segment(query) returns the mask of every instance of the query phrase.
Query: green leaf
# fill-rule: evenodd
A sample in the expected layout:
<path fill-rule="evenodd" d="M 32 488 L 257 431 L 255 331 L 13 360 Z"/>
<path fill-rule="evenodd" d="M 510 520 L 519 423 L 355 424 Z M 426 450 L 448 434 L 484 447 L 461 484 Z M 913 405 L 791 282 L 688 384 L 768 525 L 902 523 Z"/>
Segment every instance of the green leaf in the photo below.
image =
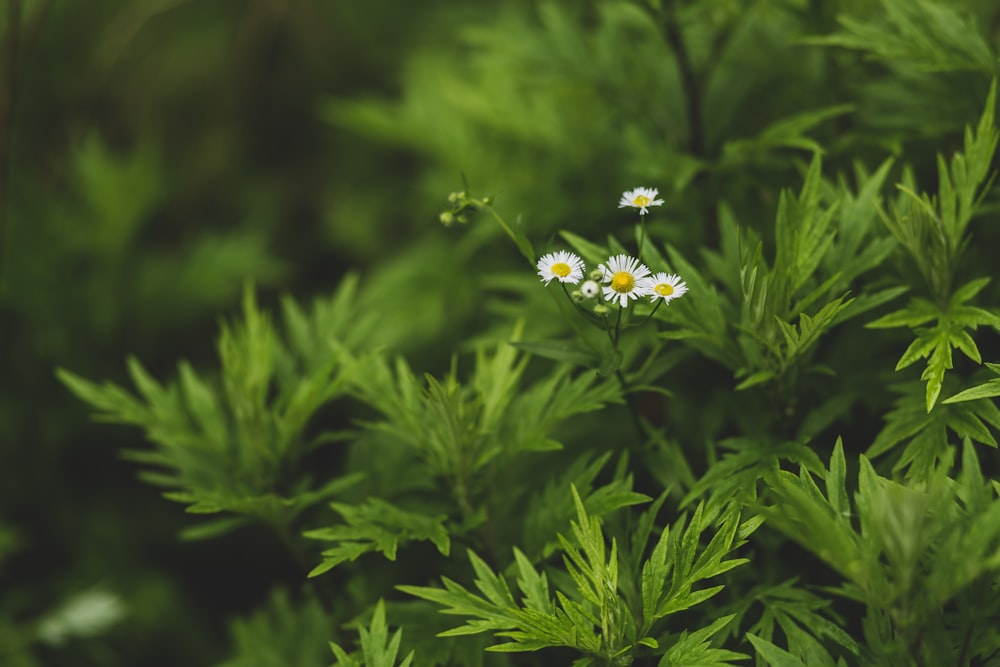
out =
<path fill-rule="evenodd" d="M 995 73 L 996 57 L 973 20 L 949 5 L 929 0 L 881 0 L 882 11 L 871 13 L 868 21 L 858 20 L 846 14 L 837 17 L 844 30 L 828 36 L 806 39 L 810 43 L 865 51 L 871 57 L 893 61 L 902 61 L 930 71 L 976 70 L 991 75 Z"/>
<path fill-rule="evenodd" d="M 769 381 L 776 377 L 775 372 L 770 370 L 762 370 L 751 374 L 745 379 L 738 384 L 735 388 L 738 392 Z"/>
<path fill-rule="evenodd" d="M 593 367 L 597 365 L 598 357 L 595 353 L 582 347 L 578 344 L 570 341 L 512 341 L 511 345 L 518 349 L 533 355 L 557 361 L 565 362 L 588 367 Z"/>
<path fill-rule="evenodd" d="M 311 539 L 335 542 L 335 546 L 323 551 L 323 561 L 309 573 L 310 577 L 317 576 L 344 562 L 352 561 L 367 552 L 376 551 L 382 553 L 389 560 L 396 560 L 398 545 L 410 541 L 431 541 L 441 554 L 447 556 L 450 550 L 450 536 L 444 526 L 447 517 L 443 515 L 430 516 L 417 512 L 405 511 L 379 498 L 370 498 L 365 504 L 356 506 L 342 503 L 331 503 L 332 507 L 345 518 L 345 524 L 307 531 L 304 536 Z"/>
<path fill-rule="evenodd" d="M 1000 395 L 1000 378 L 998 378 L 962 391 L 942 401 L 943 404 L 949 404 L 988 398 L 994 398 Z"/>
<path fill-rule="evenodd" d="M 879 328 L 916 327 L 926 323 L 938 317 L 940 313 L 932 302 L 922 299 L 913 299 L 905 308 L 895 311 L 866 324 L 866 328 L 879 329 Z"/>
<path fill-rule="evenodd" d="M 335 643 L 330 642 L 330 648 L 338 659 L 337 667 L 397 667 L 397 657 L 402 637 L 402 628 L 398 629 L 390 638 L 386 621 L 385 605 L 381 597 L 376 604 L 369 628 L 362 627 L 358 628 L 360 640 L 362 658 L 360 662 L 349 656 L 344 649 Z M 402 661 L 398 663 L 398 667 L 410 667 L 415 653 L 411 651 Z"/>
<path fill-rule="evenodd" d="M 607 261 L 610 253 L 606 248 L 591 242 L 581 236 L 569 231 L 563 230 L 559 233 L 569 244 L 590 266 L 596 266 Z"/>
<path fill-rule="evenodd" d="M 724 154 L 730 159 L 745 153 L 753 153 L 776 148 L 794 148 L 812 152 L 815 156 L 822 152 L 822 146 L 805 134 L 827 120 L 852 112 L 855 108 L 849 104 L 840 104 L 798 113 L 772 123 L 755 137 L 750 139 L 741 139 L 727 142 L 724 147 Z"/>
<path fill-rule="evenodd" d="M 790 653 L 780 648 L 771 642 L 758 637 L 751 633 L 745 635 L 754 647 L 758 656 L 762 657 L 770 667 L 809 667 L 802 660 Z"/>
<path fill-rule="evenodd" d="M 691 666 L 706 667 L 728 667 L 733 665 L 733 661 L 741 661 L 749 657 L 744 654 L 724 649 L 714 648 L 710 646 L 713 637 L 723 630 L 733 619 L 736 615 L 727 615 L 717 619 L 707 627 L 691 632 L 684 632 L 665 652 L 658 663 L 658 667 L 687 667 Z"/>

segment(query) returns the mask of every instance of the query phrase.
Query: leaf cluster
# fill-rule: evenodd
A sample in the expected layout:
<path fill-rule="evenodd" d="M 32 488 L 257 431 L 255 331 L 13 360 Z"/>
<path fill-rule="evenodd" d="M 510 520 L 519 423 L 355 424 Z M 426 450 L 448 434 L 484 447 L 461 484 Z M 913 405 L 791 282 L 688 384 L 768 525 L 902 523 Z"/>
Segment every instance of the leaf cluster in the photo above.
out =
<path fill-rule="evenodd" d="M 979 621 L 979 611 L 970 615 L 970 601 L 980 597 L 972 582 L 983 579 L 1000 568 L 1000 505 L 997 501 L 998 486 L 983 477 L 973 445 L 966 439 L 962 452 L 962 471 L 954 478 L 948 476 L 948 465 L 940 466 L 924 481 L 905 484 L 879 476 L 865 456 L 860 457 L 857 490 L 852 504 L 846 485 L 847 467 L 842 444 L 838 441 L 827 469 L 822 472 L 825 494 L 805 468 L 797 475 L 783 471 L 769 486 L 774 501 L 765 513 L 769 523 L 815 554 L 845 579 L 837 593 L 865 605 L 869 649 L 880 653 L 871 657 L 889 664 L 908 664 L 907 659 L 928 664 L 965 664 L 978 656 L 968 654 L 969 647 L 949 647 L 939 636 L 943 624 L 971 635 Z M 984 659 L 1000 650 L 1000 643 L 977 648 Z"/>
<path fill-rule="evenodd" d="M 129 451 L 129 457 L 147 467 L 142 476 L 147 482 L 170 489 L 167 498 L 188 504 L 190 513 L 214 513 L 225 511 L 257 517 L 275 525 L 285 525 L 303 510 L 356 482 L 356 477 L 335 478 L 320 488 L 310 488 L 310 479 L 294 476 L 299 460 L 331 439 L 329 434 L 309 435 L 308 422 L 321 407 L 345 393 L 347 378 L 334 344 L 336 332 L 325 327 L 327 320 L 346 321 L 355 283 L 349 279 L 329 302 L 318 304 L 310 319 L 290 299 L 285 302 L 286 339 L 282 339 L 268 317 L 258 308 L 252 289 L 245 290 L 243 320 L 223 327 L 217 345 L 221 369 L 217 383 L 201 376 L 186 361 L 179 364 L 177 381 L 164 385 L 156 381 L 134 357 L 128 361 L 129 372 L 138 390 L 138 396 L 109 381 L 100 386 L 63 369 L 58 372 L 61 380 L 83 400 L 93 405 L 101 419 L 142 427 L 155 449 Z M 213 524 L 219 531 L 233 527 L 232 521 Z"/>
<path fill-rule="evenodd" d="M 660 656 L 659 665 L 703 664 L 728 665 L 741 654 L 712 647 L 710 641 L 732 618 L 724 617 L 709 626 L 678 637 L 663 633 L 661 620 L 710 599 L 722 590 L 722 585 L 701 587 L 702 582 L 747 562 L 744 558 L 727 558 L 760 523 L 754 519 L 741 524 L 737 512 L 719 518 L 718 529 L 706 547 L 699 549 L 699 537 L 713 523 L 700 505 L 688 523 L 683 517 L 672 527 L 665 527 L 648 557 L 637 567 L 664 496 L 641 517 L 630 554 L 622 554 L 614 538 L 609 547 L 598 517 L 589 515 L 579 495 L 573 486 L 576 520 L 571 522 L 572 540 L 560 535 L 569 587 L 557 586 L 554 599 L 546 572 L 540 572 L 518 548 L 514 548 L 516 580 L 522 596 L 518 603 L 503 576 L 494 572 L 471 550 L 468 555 L 476 574 L 477 595 L 449 578 L 443 578 L 444 588 L 400 586 L 401 590 L 444 606 L 446 613 L 471 617 L 465 624 L 440 635 L 453 636 L 490 632 L 506 641 L 486 649 L 503 652 L 523 652 L 561 646 L 570 647 L 588 657 L 575 661 L 576 665 L 630 665 L 637 655 L 651 652 Z M 619 580 L 622 568 L 636 580 L 627 583 Z"/>

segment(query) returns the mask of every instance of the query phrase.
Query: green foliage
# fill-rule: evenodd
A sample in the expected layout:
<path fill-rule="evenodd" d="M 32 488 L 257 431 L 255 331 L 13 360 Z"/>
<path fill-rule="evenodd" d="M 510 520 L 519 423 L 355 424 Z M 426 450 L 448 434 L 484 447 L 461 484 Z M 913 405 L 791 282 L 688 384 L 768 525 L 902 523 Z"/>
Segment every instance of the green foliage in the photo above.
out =
<path fill-rule="evenodd" d="M 741 230 L 729 209 L 721 209 L 722 253 L 703 251 L 704 262 L 725 290 L 720 292 L 698 268 L 669 248 L 670 266 L 682 273 L 701 297 L 698 303 L 682 302 L 662 316 L 677 327 L 660 334 L 667 339 L 683 340 L 733 370 L 743 391 L 759 384 L 771 384 L 790 400 L 800 374 L 825 370 L 811 362 L 811 352 L 823 335 L 838 325 L 899 295 L 901 287 L 864 291 L 858 298 L 848 298 L 846 292 L 863 274 L 876 268 L 893 249 L 886 239 L 875 238 L 879 190 L 892 163 L 884 162 L 873 175 L 859 169 L 857 194 L 841 182 L 837 187 L 822 180 L 820 155 L 814 156 L 798 197 L 785 189 L 780 195 L 774 228 L 776 249 L 772 266 L 764 259 L 764 242 L 751 231 Z"/>
<path fill-rule="evenodd" d="M 887 452 L 905 442 L 906 446 L 900 454 L 894 466 L 895 471 L 906 470 L 909 478 L 921 479 L 930 474 L 940 461 L 949 455 L 949 431 L 962 439 L 966 438 L 996 448 L 997 442 L 989 427 L 1000 430 L 1000 411 L 994 403 L 987 401 L 977 401 L 953 406 L 949 405 L 927 413 L 923 388 L 913 382 L 896 388 L 903 395 L 897 400 L 895 408 L 886 414 L 886 425 L 878 434 L 866 452 L 867 456 L 874 458 Z"/>
<path fill-rule="evenodd" d="M 558 369 L 547 377 L 524 387 L 521 381 L 529 358 L 518 355 L 518 349 L 503 340 L 492 355 L 481 348 L 477 348 L 473 376 L 466 384 L 460 383 L 455 360 L 449 373 L 441 381 L 427 373 L 421 383 L 403 359 L 397 359 L 394 371 L 383 356 L 353 362 L 351 388 L 357 397 L 382 413 L 383 420 L 369 423 L 369 428 L 387 432 L 411 449 L 433 475 L 449 480 L 458 506 L 467 517 L 473 515 L 476 496 L 481 491 L 480 472 L 499 459 L 507 460 L 519 454 L 559 449 L 562 445 L 549 435 L 560 423 L 576 415 L 597 410 L 609 402 L 619 400 L 618 390 L 614 385 L 597 381 L 593 376 L 571 374 L 568 368 Z M 520 324 L 511 337 L 516 341 L 520 335 Z"/>
<path fill-rule="evenodd" d="M 967 229 L 982 196 L 980 190 L 987 178 L 999 135 L 994 126 L 996 83 L 990 89 L 982 116 L 976 129 L 966 128 L 963 153 L 954 154 L 949 165 L 942 156 L 938 156 L 939 188 L 937 198 L 916 194 L 911 188 L 900 186 L 904 196 L 894 207 L 893 215 L 884 217 L 887 226 L 897 240 L 909 253 L 930 289 L 934 300 L 914 299 L 906 307 L 869 323 L 872 328 L 907 326 L 914 330 L 916 338 L 897 363 L 897 372 L 923 357 L 929 361 L 920 378 L 926 381 L 926 408 L 929 413 L 939 398 L 946 371 L 952 367 L 952 349 L 958 349 L 975 362 L 981 363 L 979 350 L 967 330 L 974 330 L 980 325 L 1000 326 L 1000 316 L 983 309 L 965 305 L 989 283 L 989 277 L 974 280 L 952 291 L 952 284 L 968 241 Z M 937 322 L 932 328 L 917 328 L 933 320 Z"/>
<path fill-rule="evenodd" d="M 325 656 L 323 644 L 330 632 L 330 623 L 322 606 L 313 598 L 294 601 L 285 589 L 276 589 L 271 595 L 266 607 L 247 618 L 234 621 L 231 627 L 231 632 L 235 646 L 235 655 L 216 667 L 308 667 L 318 665 Z"/>
<path fill-rule="evenodd" d="M 358 481 L 350 476 L 330 480 L 320 488 L 309 488 L 306 478 L 286 490 L 287 478 L 304 455 L 330 438 L 305 436 L 309 420 L 320 407 L 344 392 L 347 379 L 332 337 L 320 359 L 314 335 L 296 307 L 285 302 L 290 340 L 283 342 L 267 316 L 258 309 L 252 290 L 245 290 L 243 322 L 223 326 L 218 345 L 222 373 L 218 385 L 202 379 L 188 363 L 180 363 L 177 382 L 164 386 L 151 377 L 137 359 L 129 359 L 129 372 L 139 392 L 138 397 L 110 382 L 100 386 L 61 369 L 58 377 L 81 398 L 98 410 L 101 419 L 143 427 L 156 450 L 131 450 L 129 457 L 151 468 L 142 475 L 149 482 L 172 489 L 166 496 L 189 505 L 189 513 L 233 512 L 255 517 L 284 528 L 300 512 Z M 330 309 L 343 319 L 353 285 L 349 280 L 328 307 L 318 306 L 313 318 L 322 321 Z M 215 524 L 221 529 L 231 528 L 232 522 Z"/>
<path fill-rule="evenodd" d="M 728 616 L 699 631 L 673 638 L 663 634 L 658 621 L 706 601 L 721 591 L 722 585 L 694 589 L 695 585 L 747 562 L 743 559 L 725 557 L 741 545 L 759 522 L 740 524 L 738 512 L 726 515 L 708 545 L 699 550 L 699 537 L 711 524 L 700 505 L 687 525 L 684 517 L 664 530 L 642 567 L 631 572 L 639 580 L 628 583 L 628 589 L 641 591 L 639 599 L 629 599 L 622 595 L 625 586 L 618 581 L 622 558 L 614 538 L 609 548 L 598 517 L 589 515 L 578 493 L 573 486 L 576 520 L 570 523 L 574 540 L 559 536 L 564 553 L 563 564 L 574 586 L 557 589 L 553 600 L 547 575 L 537 570 L 523 552 L 514 547 L 518 588 L 523 596 L 519 605 L 502 575 L 495 574 L 475 552 L 468 552 L 481 596 L 444 577 L 444 589 L 400 585 L 401 590 L 444 606 L 444 612 L 474 618 L 440 636 L 454 636 L 492 632 L 498 637 L 511 640 L 486 649 L 503 652 L 522 652 L 560 646 L 569 647 L 587 657 L 573 664 L 630 664 L 636 655 L 668 645 L 659 665 L 700 664 L 726 665 L 743 655 L 710 647 L 707 642 L 732 619 Z M 644 537 L 633 546 L 635 558 L 642 553 L 660 499 L 644 520 Z"/>
<path fill-rule="evenodd" d="M 861 456 L 857 491 L 851 504 L 846 485 L 846 463 L 842 444 L 838 442 L 825 475 L 825 495 L 805 468 L 797 475 L 784 471 L 770 488 L 775 500 L 767 513 L 769 523 L 814 553 L 846 580 L 838 593 L 866 605 L 866 622 L 874 658 L 889 664 L 908 664 L 906 660 L 935 664 L 963 664 L 977 657 L 959 648 L 942 644 L 938 634 L 941 624 L 958 627 L 961 633 L 971 633 L 979 620 L 959 601 L 957 611 L 946 611 L 948 603 L 964 596 L 977 596 L 974 584 L 1000 567 L 1000 505 L 995 484 L 984 479 L 972 444 L 965 440 L 961 473 L 955 478 L 948 477 L 948 465 L 939 466 L 925 482 L 902 484 L 878 475 L 867 458 Z M 1000 650 L 999 644 L 990 646 L 980 658 Z"/>
<path fill-rule="evenodd" d="M 330 646 L 337 658 L 337 667 L 397 667 L 408 667 L 412 662 L 414 655 L 413 651 L 409 652 L 398 664 L 396 660 L 403 632 L 400 628 L 389 638 L 384 601 L 380 599 L 376 605 L 369 628 L 359 627 L 362 660 L 353 659 L 339 644 L 331 642 Z"/>
<path fill-rule="evenodd" d="M 981 325 L 1000 326 L 1000 316 L 980 308 L 965 305 L 990 282 L 988 278 L 970 282 L 954 292 L 945 307 L 941 308 L 926 299 L 914 299 L 904 308 L 884 316 L 868 324 L 870 328 L 912 327 L 916 337 L 896 364 L 896 371 L 902 370 L 922 358 L 929 360 L 920 378 L 926 381 L 925 403 L 928 414 L 936 403 L 943 385 L 946 371 L 952 368 L 952 350 L 956 348 L 976 363 L 982 362 L 978 346 L 966 330 L 974 330 Z M 936 320 L 933 327 L 920 326 Z"/>
<path fill-rule="evenodd" d="M 764 608 L 760 617 L 751 627 L 746 637 L 754 646 L 758 653 L 757 664 L 780 664 L 779 660 L 799 661 L 808 665 L 835 665 L 835 661 L 827 646 L 834 645 L 844 654 L 856 659 L 861 651 L 858 644 L 842 627 L 842 620 L 831 615 L 831 601 L 799 587 L 795 581 L 788 580 L 776 585 L 760 587 L 744 604 L 746 608 L 758 603 Z M 777 638 L 776 629 L 786 638 L 788 650 L 784 651 L 772 643 Z"/>
<path fill-rule="evenodd" d="M 447 517 L 443 515 L 429 517 L 421 513 L 404 511 L 383 500 L 372 498 L 363 506 L 352 506 L 341 503 L 332 503 L 332 507 L 343 516 L 346 525 L 332 527 L 304 532 L 304 536 L 314 539 L 338 542 L 337 547 L 323 551 L 323 562 L 310 572 L 310 576 L 316 576 L 343 562 L 354 560 L 364 553 L 374 550 L 382 553 L 390 560 L 395 560 L 400 541 L 417 540 L 430 540 L 445 557 L 450 551 L 450 537 L 443 523 Z"/>
<path fill-rule="evenodd" d="M 994 378 L 985 383 L 970 388 L 960 392 L 941 402 L 945 404 L 984 399 L 1000 396 L 1000 379 Z M 986 365 L 994 374 L 1000 375 L 1000 365 L 987 362 Z"/>
<path fill-rule="evenodd" d="M 908 2 L 901 0 L 880 0 L 884 15 L 861 21 L 847 14 L 838 18 L 844 30 L 825 37 L 814 39 L 814 43 L 831 45 L 864 51 L 880 59 L 902 61 L 928 70 L 979 70 L 988 75 L 997 74 L 995 50 L 979 31 L 974 20 L 957 7 L 927 0 Z"/>
<path fill-rule="evenodd" d="M 0 313 L 6 354 L 0 375 L 0 590 L 0 663 L 19 667 L 169 664 L 479 667 L 728 665 L 850 667 L 979 666 L 1000 660 L 1000 522 L 998 364 L 996 144 L 997 2 L 991 1 L 635 0 L 382 3 L 84 3 L 21 0 L 0 14 Z M 130 468 L 187 512 L 128 481 Z M 541 255 L 577 253 L 565 267 L 536 265 Z M 100 421 L 139 428 L 80 423 L 81 400 Z"/>

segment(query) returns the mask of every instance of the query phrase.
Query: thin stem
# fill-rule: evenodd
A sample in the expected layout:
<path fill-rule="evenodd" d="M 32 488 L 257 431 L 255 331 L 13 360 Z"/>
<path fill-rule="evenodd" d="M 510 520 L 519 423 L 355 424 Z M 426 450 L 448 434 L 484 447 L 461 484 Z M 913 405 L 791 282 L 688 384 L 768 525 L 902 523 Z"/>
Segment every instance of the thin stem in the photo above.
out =
<path fill-rule="evenodd" d="M 643 431 L 637 407 L 629 392 L 630 389 L 629 384 L 624 374 L 620 368 L 615 368 L 615 376 L 621 388 L 622 394 L 628 408 L 636 433 L 637 439 L 642 439 Z M 608 324 L 606 316 L 605 321 L 606 329 L 615 352 L 618 352 L 618 343 L 620 334 L 623 308 L 619 307 L 618 312 L 613 330 Z M 634 453 L 638 454 L 637 447 L 629 447 Z"/>
<path fill-rule="evenodd" d="M 621 388 L 623 397 L 627 405 L 636 434 L 637 440 L 642 438 L 643 434 L 643 430 L 637 406 L 631 396 L 629 384 L 624 374 L 620 369 L 616 369 L 615 374 Z M 639 452 L 638 446 L 630 447 L 637 455 Z"/>
<path fill-rule="evenodd" d="M 601 319 L 595 314 L 585 308 L 573 298 L 566 287 L 566 285 L 560 281 L 560 284 L 567 298 L 581 314 L 588 318 L 594 325 L 601 325 Z"/>
<path fill-rule="evenodd" d="M 657 302 L 652 311 L 640 322 L 635 326 L 640 326 L 650 320 L 658 309 L 665 301 L 661 299 L 657 301 Z"/>
<path fill-rule="evenodd" d="M 516 242 L 516 238 L 513 231 L 505 221 L 496 212 L 493 207 L 482 203 L 483 202 L 477 202 L 479 204 L 479 208 L 487 210 L 504 230 L 510 238 Z"/>
<path fill-rule="evenodd" d="M 975 619 L 969 625 L 964 635 L 956 665 L 963 666 L 968 664 L 968 653 L 970 648 L 977 622 Z"/>
<path fill-rule="evenodd" d="M 529 263 L 533 265 L 535 260 L 530 242 L 522 234 L 520 238 L 506 222 L 495 210 L 492 205 L 480 200 L 470 199 L 469 201 L 479 210 L 485 209 L 502 228 Z"/>
<path fill-rule="evenodd" d="M 642 262 L 642 252 L 644 244 L 645 238 L 645 227 L 644 223 L 645 217 L 644 215 L 640 214 L 640 233 L 637 251 L 637 258 Z"/>
<path fill-rule="evenodd" d="M 624 308 L 620 306 L 618 312 L 614 329 L 613 343 L 616 350 L 617 350 L 618 342 L 620 335 L 622 315 Z"/>

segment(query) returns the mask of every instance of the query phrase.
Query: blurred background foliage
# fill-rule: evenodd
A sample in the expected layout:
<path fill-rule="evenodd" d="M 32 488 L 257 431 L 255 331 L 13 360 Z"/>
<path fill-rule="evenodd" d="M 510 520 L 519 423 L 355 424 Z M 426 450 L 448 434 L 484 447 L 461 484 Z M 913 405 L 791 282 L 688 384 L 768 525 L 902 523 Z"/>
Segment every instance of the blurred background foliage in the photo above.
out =
<path fill-rule="evenodd" d="M 952 3 L 797 0 L 610 1 L 350 2 L 311 0 L 5 0 L 0 18 L 2 45 L 0 269 L 0 661 L 4 665 L 265 664 L 303 664 L 328 662 L 323 610 L 292 607 L 277 585 L 296 588 L 304 572 L 265 532 L 246 528 L 208 546 L 175 539 L 188 522 L 181 509 L 138 482 L 118 451 L 136 444 L 137 432 L 88 422 L 86 408 L 57 382 L 53 368 L 125 382 L 125 355 L 136 355 L 157 378 L 172 375 L 177 358 L 208 364 L 219 320 L 239 312 L 242 287 L 253 282 L 265 307 L 274 308 L 283 292 L 303 303 L 331 293 L 355 269 L 393 353 L 407 353 L 416 372 L 441 372 L 468 341 L 510 331 L 513 314 L 527 314 L 526 329 L 536 339 L 558 328 L 539 315 L 552 307 L 513 246 L 490 224 L 447 230 L 436 221 L 448 193 L 468 185 L 478 196 L 492 194 L 508 220 L 520 216 L 539 253 L 561 228 L 600 241 L 631 223 L 629 214 L 612 208 L 620 191 L 640 183 L 659 187 L 666 203 L 652 219 L 650 234 L 692 258 L 719 245 L 720 203 L 769 242 L 779 189 L 799 185 L 813 149 L 824 149 L 824 173 L 850 175 L 856 160 L 873 169 L 887 157 L 905 155 L 919 185 L 936 183 L 935 154 L 960 148 L 963 126 L 978 117 L 997 63 L 1000 11 L 992 0 L 960 0 Z M 674 385 L 692 389 L 669 409 L 681 437 L 696 443 L 722 434 L 731 374 L 678 364 Z M 895 397 L 864 387 L 841 387 L 848 397 L 837 432 L 858 451 L 869 443 Z M 832 339 L 830 357 L 895 358 L 899 349 L 863 349 L 870 335 L 857 324 Z M 976 275 L 989 273 L 1000 227 L 977 228 Z M 273 663 L 260 660 L 268 631 L 294 644 Z M 105 624 L 74 624 L 72 611 L 82 605 Z M 938 43 L 910 39 L 933 23 Z M 435 623 L 413 602 L 413 623 Z M 984 358 L 997 360 L 995 341 L 982 345 Z M 328 421 L 345 425 L 351 415 L 331 414 Z M 355 601 L 365 596 L 341 581 Z M 897 33 L 897 42 L 870 37 Z"/>

